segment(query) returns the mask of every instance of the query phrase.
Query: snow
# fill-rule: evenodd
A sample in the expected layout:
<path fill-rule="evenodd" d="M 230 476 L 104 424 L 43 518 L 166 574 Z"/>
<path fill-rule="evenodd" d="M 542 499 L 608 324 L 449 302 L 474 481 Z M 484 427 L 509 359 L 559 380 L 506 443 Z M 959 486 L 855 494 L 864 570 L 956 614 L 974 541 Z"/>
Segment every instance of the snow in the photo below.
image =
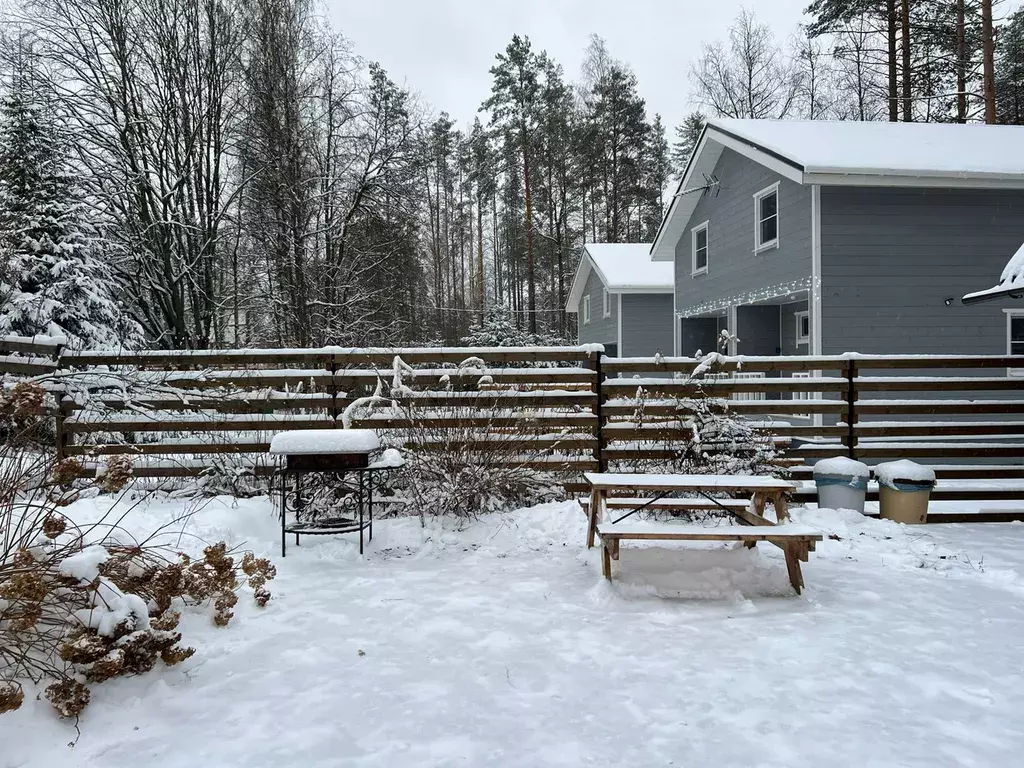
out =
<path fill-rule="evenodd" d="M 583 473 L 587 482 L 607 488 L 611 487 L 628 488 L 637 490 L 672 486 L 684 490 L 696 487 L 708 489 L 719 488 L 733 488 L 740 484 L 745 487 L 761 489 L 787 489 L 795 487 L 792 483 L 770 477 L 754 476 L 687 475 L 677 474 L 661 474 L 649 473 L 641 474 Z"/>
<path fill-rule="evenodd" d="M 588 243 L 585 247 L 586 252 L 591 258 L 596 266 L 602 281 L 609 290 L 642 289 L 656 290 L 673 288 L 674 282 L 674 265 L 663 262 L 653 262 L 650 257 L 651 243 L 638 244 Z"/>
<path fill-rule="evenodd" d="M 995 298 L 1008 293 L 1018 291 L 1024 294 L 1024 244 L 1018 250 L 1009 260 L 1003 270 L 997 285 L 991 288 L 965 295 L 962 300 L 966 303 L 971 303 L 989 298 Z"/>
<path fill-rule="evenodd" d="M 384 450 L 380 458 L 370 464 L 370 469 L 399 468 L 405 465 L 405 461 L 398 449 L 393 448 L 389 448 Z"/>
<path fill-rule="evenodd" d="M 1024 630 L 1024 557 L 1020 525 L 904 526 L 842 512 L 793 510 L 794 523 L 828 534 L 803 566 L 806 590 L 797 598 L 789 585 L 781 551 L 769 545 L 624 544 L 610 585 L 601 578 L 598 550 L 584 549 L 586 520 L 575 503 L 551 504 L 469 522 L 405 519 L 378 520 L 363 559 L 352 536 L 309 537 L 278 559 L 279 531 L 270 500 L 216 498 L 161 540 L 194 552 L 219 538 L 274 558 L 279 575 L 269 586 L 275 597 L 262 611 L 243 596 L 229 628 L 215 628 L 207 610 L 185 609 L 179 630 L 198 653 L 180 665 L 98 685 L 79 725 L 59 721 L 29 685 L 22 710 L 0 716 L 1 764 L 23 768 L 104 768 L 140 764 L 153 768 L 199 765 L 289 768 L 302 766 L 543 768 L 594 765 L 798 768 L 912 765 L 940 768 L 1017 765 L 1022 741 L 1019 714 L 1024 706 L 1017 649 Z M 159 498 L 139 504 L 125 520 L 140 539 L 181 514 L 183 502 Z M 97 496 L 66 508 L 79 524 L 96 520 L 113 502 Z"/>
<path fill-rule="evenodd" d="M 813 470 L 813 475 L 838 475 L 856 477 L 870 477 L 870 470 L 866 464 L 846 457 L 838 456 L 831 458 L 821 460 L 815 463 Z"/>
<path fill-rule="evenodd" d="M 895 482 L 901 481 L 924 482 L 935 482 L 936 476 L 933 469 L 905 459 L 897 461 L 880 463 L 875 468 L 875 476 L 880 484 L 892 487 Z"/>
<path fill-rule="evenodd" d="M 818 531 L 805 525 L 781 524 L 769 527 L 763 526 L 751 526 L 731 525 L 711 526 L 695 524 L 691 525 L 667 522 L 663 523 L 640 521 L 631 521 L 616 524 L 604 523 L 598 525 L 598 532 L 603 533 L 613 533 L 663 535 L 684 535 L 693 536 L 731 534 L 742 536 L 746 535 L 799 536 L 816 535 Z"/>
<path fill-rule="evenodd" d="M 962 179 L 999 177 L 1024 182 L 1024 154 L 1019 150 L 1024 143 L 1024 127 L 975 124 L 862 122 L 854 121 L 818 121 L 727 119 L 708 120 L 709 129 L 720 129 L 746 141 L 775 153 L 801 166 L 805 174 L 841 174 L 935 176 Z"/>
<path fill-rule="evenodd" d="M 336 429 L 332 430 L 295 430 L 278 433 L 271 439 L 270 454 L 325 454 L 348 453 L 366 453 L 380 449 L 380 439 L 374 431 L 362 429 Z"/>
<path fill-rule="evenodd" d="M 103 546 L 93 545 L 84 548 L 79 552 L 64 559 L 58 569 L 61 575 L 77 579 L 86 584 L 93 582 L 99 575 L 99 566 L 108 559 L 109 554 Z"/>

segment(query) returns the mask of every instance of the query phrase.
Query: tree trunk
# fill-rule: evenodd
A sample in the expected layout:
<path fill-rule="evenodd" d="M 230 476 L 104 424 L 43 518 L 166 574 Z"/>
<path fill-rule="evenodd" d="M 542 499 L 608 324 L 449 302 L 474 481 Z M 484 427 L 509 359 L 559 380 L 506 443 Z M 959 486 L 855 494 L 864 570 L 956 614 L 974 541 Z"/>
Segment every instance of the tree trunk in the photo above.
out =
<path fill-rule="evenodd" d="M 480 318 L 482 325 L 484 317 L 483 312 L 485 305 L 484 249 L 483 228 L 483 197 L 478 194 L 477 209 L 477 233 L 478 241 L 477 264 L 477 291 L 478 307 L 481 311 Z"/>
<path fill-rule="evenodd" d="M 992 0 L 982 0 L 981 4 L 982 18 L 982 37 L 984 84 L 985 118 L 986 124 L 996 124 L 996 98 L 994 52 L 995 47 L 994 38 Z"/>
<path fill-rule="evenodd" d="M 898 122 L 898 110 L 897 49 L 897 23 L 896 0 L 887 0 L 887 27 L 888 49 L 888 82 L 889 122 Z"/>
<path fill-rule="evenodd" d="M 967 54 L 966 50 L 965 13 L 964 0 L 956 0 L 956 34 L 957 56 L 956 68 L 957 86 L 957 123 L 965 123 L 967 118 L 966 67 Z"/>
<path fill-rule="evenodd" d="M 911 52 L 910 7 L 910 0 L 901 0 L 901 37 L 902 59 L 902 84 L 903 122 L 913 122 L 912 73 Z"/>
<path fill-rule="evenodd" d="M 528 299 L 527 305 L 529 328 L 531 333 L 537 333 L 536 310 L 536 295 L 535 272 L 533 245 L 532 206 L 528 136 L 526 125 L 521 125 L 524 178 L 524 220 L 526 239 L 526 271 Z"/>

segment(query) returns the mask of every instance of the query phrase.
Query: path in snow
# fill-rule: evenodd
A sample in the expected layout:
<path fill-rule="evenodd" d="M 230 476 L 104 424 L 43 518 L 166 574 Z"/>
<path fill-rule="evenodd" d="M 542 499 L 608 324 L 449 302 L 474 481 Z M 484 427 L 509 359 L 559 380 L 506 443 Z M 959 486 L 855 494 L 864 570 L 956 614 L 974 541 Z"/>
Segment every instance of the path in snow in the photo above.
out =
<path fill-rule="evenodd" d="M 416 520 L 383 521 L 365 562 L 345 538 L 306 539 L 281 562 L 271 605 L 263 612 L 242 601 L 230 628 L 213 629 L 206 616 L 188 615 L 182 627 L 199 653 L 180 667 L 97 686 L 76 747 L 66 747 L 75 731 L 52 716 L 45 702 L 27 702 L 22 711 L 0 717 L 0 766 L 304 766 L 821 766 L 1002 766 L 1016 763 L 1024 743 L 1024 687 L 1017 649 L 1024 632 L 1023 525 L 909 528 L 824 511 L 796 513 L 802 522 L 837 532 L 842 541 L 825 540 L 803 569 L 808 588 L 802 598 L 790 593 L 780 552 L 714 548 L 689 553 L 624 546 L 613 586 L 603 583 L 596 553 L 585 553 L 583 517 L 574 505 L 550 505 L 477 522 L 461 533 L 435 523 L 423 531 Z M 197 516 L 190 528 L 207 539 L 226 537 L 274 554 L 277 529 L 264 499 L 233 507 L 219 499 Z M 136 514 L 132 524 L 141 528 L 173 513 L 174 502 L 159 502 Z M 86 518 L 98 502 L 81 503 L 74 512 Z M 715 599 L 678 599 L 681 594 Z"/>

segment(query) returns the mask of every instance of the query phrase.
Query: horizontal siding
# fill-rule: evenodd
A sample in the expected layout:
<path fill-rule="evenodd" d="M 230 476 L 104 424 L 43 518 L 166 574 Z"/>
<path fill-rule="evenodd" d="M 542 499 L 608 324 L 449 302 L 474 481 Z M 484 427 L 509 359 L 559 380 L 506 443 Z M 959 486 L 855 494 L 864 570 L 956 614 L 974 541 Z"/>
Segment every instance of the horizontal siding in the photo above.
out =
<path fill-rule="evenodd" d="M 621 294 L 622 318 L 622 343 L 621 356 L 640 357 L 652 356 L 658 353 L 668 356 L 673 353 L 673 298 L 671 294 Z"/>
<path fill-rule="evenodd" d="M 782 177 L 731 150 L 725 149 L 714 171 L 722 184 L 717 196 L 709 195 L 700 199 L 675 250 L 677 308 L 681 310 L 709 301 L 723 301 L 745 293 L 811 277 L 811 212 L 810 189 Z M 753 194 L 779 181 L 779 248 L 754 254 L 755 212 Z M 691 228 L 709 220 L 709 267 L 706 275 L 691 276 Z"/>
<path fill-rule="evenodd" d="M 583 296 L 590 295 L 590 324 L 583 323 L 582 305 L 584 299 L 581 295 L 578 313 L 579 343 L 584 344 L 590 343 L 613 344 L 618 343 L 618 313 L 616 297 L 611 294 L 611 313 L 609 317 L 603 317 L 603 294 L 604 284 L 592 269 L 585 285 Z"/>
<path fill-rule="evenodd" d="M 794 303 L 786 304 L 781 307 L 781 342 L 783 355 L 806 355 L 810 353 L 809 344 L 797 344 L 796 314 L 800 311 L 807 311 L 809 304 L 805 301 Z"/>
<path fill-rule="evenodd" d="M 823 355 L 847 352 L 906 354 L 1005 354 L 1006 320 L 1001 308 L 1015 306 L 1014 301 L 965 307 L 958 300 L 964 293 L 994 285 L 1010 255 L 1024 242 L 1024 192 L 1004 191 L 825 187 L 821 194 Z"/>

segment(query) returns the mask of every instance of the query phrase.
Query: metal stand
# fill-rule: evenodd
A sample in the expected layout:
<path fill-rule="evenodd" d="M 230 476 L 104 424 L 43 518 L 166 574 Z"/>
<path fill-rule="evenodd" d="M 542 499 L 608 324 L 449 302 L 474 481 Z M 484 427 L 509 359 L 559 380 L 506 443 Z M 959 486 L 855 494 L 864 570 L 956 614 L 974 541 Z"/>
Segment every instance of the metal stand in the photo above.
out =
<path fill-rule="evenodd" d="M 294 533 L 296 547 L 300 542 L 300 535 L 332 535 L 359 532 L 359 553 L 364 554 L 364 530 L 368 533 L 368 541 L 373 541 L 373 473 L 390 471 L 394 467 L 365 467 L 337 469 L 328 472 L 323 469 L 289 468 L 279 468 L 276 473 L 281 479 L 281 501 L 280 505 L 282 558 L 286 556 L 286 538 L 289 533 Z M 299 519 L 303 506 L 301 492 L 303 476 L 315 473 L 342 476 L 352 473 L 356 474 L 356 515 L 352 517 L 338 517 L 302 523 Z M 295 499 L 296 521 L 290 526 L 287 522 L 288 479 L 291 475 L 295 478 Z"/>

